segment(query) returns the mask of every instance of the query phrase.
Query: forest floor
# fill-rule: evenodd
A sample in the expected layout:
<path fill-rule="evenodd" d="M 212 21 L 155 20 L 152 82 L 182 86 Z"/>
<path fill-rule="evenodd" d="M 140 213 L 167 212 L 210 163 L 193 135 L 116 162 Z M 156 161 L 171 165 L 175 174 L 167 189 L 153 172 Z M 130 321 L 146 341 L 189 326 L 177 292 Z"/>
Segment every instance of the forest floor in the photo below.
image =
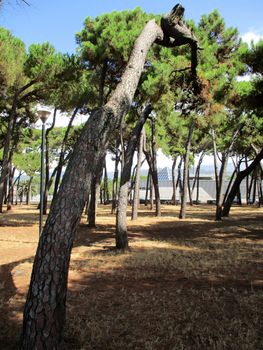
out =
<path fill-rule="evenodd" d="M 215 206 L 201 205 L 188 208 L 186 220 L 178 220 L 179 207 L 163 205 L 161 218 L 154 217 L 154 213 L 141 205 L 138 220 L 133 222 L 128 219 L 129 229 L 130 251 L 126 253 L 117 252 L 114 248 L 114 216 L 110 212 L 109 206 L 99 206 L 97 228 L 88 228 L 84 216 L 78 230 L 72 254 L 69 274 L 67 308 L 67 324 L 65 332 L 66 349 L 134 350 L 225 349 L 263 349 L 263 209 L 248 207 L 234 207 L 231 212 L 231 216 L 220 222 L 214 222 Z M 38 239 L 38 213 L 35 207 L 18 206 L 8 213 L 1 214 L 0 221 L 0 348 L 4 350 L 17 349 L 22 319 L 22 314 L 29 282 L 32 265 Z"/>

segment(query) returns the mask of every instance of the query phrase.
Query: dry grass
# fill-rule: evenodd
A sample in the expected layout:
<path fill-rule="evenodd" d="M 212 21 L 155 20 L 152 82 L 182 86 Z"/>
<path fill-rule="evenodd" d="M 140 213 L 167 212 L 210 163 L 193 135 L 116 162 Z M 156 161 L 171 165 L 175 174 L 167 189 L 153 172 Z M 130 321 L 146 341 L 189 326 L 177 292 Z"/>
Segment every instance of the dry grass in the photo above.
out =
<path fill-rule="evenodd" d="M 103 349 L 107 350 L 142 349 L 151 350 L 176 349 L 252 349 L 263 350 L 263 214 L 262 209 L 250 208 L 233 208 L 231 217 L 219 223 L 213 221 L 213 206 L 196 206 L 188 211 L 188 218 L 184 221 L 177 219 L 178 207 L 164 206 L 165 217 L 155 218 L 152 213 L 142 208 L 140 218 L 135 222 L 129 222 L 130 242 L 131 251 L 124 253 L 114 251 L 114 218 L 107 207 L 100 207 L 97 229 L 90 229 L 83 222 L 79 229 L 72 255 L 69 279 L 69 287 L 67 307 L 67 325 L 65 334 L 66 348 L 73 350 Z M 16 322 L 16 332 L 21 323 L 21 313 L 29 276 L 28 270 L 32 263 L 30 259 L 25 259 L 10 269 L 16 290 L 8 300 L 9 312 L 8 322 Z M 3 325 L 0 334 L 2 338 L 8 333 L 10 349 L 12 345 L 11 333 Z M 10 281 L 1 281 L 0 292 L 5 289 Z M 22 241 L 29 246 L 36 237 L 26 240 L 24 236 Z M 6 309 L 6 299 L 0 299 L 0 308 Z M 18 240 L 16 236 L 9 233 L 10 240 Z"/>

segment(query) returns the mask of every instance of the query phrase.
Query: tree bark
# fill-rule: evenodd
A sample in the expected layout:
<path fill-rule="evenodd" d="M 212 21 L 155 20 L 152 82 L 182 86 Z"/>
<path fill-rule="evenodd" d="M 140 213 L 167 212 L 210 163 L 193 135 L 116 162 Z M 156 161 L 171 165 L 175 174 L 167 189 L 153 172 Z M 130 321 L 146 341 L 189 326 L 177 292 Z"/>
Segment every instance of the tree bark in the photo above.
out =
<path fill-rule="evenodd" d="M 258 165 L 263 158 L 263 149 L 262 149 L 252 162 L 246 169 L 241 171 L 238 173 L 236 178 L 229 193 L 222 211 L 222 216 L 229 216 L 230 209 L 237 192 L 239 188 L 241 183 L 245 177 L 249 176 L 249 175 Z"/>
<path fill-rule="evenodd" d="M 131 134 L 125 155 L 124 160 L 124 164 L 121 175 L 120 184 L 119 194 L 118 199 L 118 203 L 116 219 L 116 249 L 128 249 L 127 221 L 127 213 L 128 191 L 128 186 L 130 179 L 131 175 L 132 163 L 135 150 L 138 140 L 140 134 L 142 135 L 142 129 L 145 122 L 148 116 L 151 111 L 150 107 L 146 107 L 144 111 L 140 116 L 138 121 L 137 121 L 136 125 Z M 138 156 L 138 161 L 142 162 L 141 161 Z M 141 139 L 139 144 L 142 144 Z M 141 136 L 140 139 L 143 137 Z"/>
<path fill-rule="evenodd" d="M 128 110 L 132 102 L 144 65 L 147 53 L 157 37 L 162 38 L 163 34 L 161 30 L 154 21 L 149 21 L 136 41 L 128 63 L 121 80 L 112 96 L 105 106 L 94 111 L 83 128 L 68 165 L 58 193 L 53 202 L 39 242 L 34 262 L 30 285 L 24 312 L 23 329 L 21 341 L 21 349 L 60 349 L 63 344 L 63 331 L 65 318 L 68 271 L 71 251 L 76 229 L 87 199 L 94 171 L 103 160 L 111 133 L 118 128 L 123 116 Z"/>

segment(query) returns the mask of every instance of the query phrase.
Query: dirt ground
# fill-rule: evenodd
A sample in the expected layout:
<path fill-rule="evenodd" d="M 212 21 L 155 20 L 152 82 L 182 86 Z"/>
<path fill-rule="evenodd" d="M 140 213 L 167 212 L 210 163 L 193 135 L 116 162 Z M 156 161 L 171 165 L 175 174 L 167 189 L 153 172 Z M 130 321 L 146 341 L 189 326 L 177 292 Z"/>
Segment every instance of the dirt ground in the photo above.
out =
<path fill-rule="evenodd" d="M 141 205 L 138 221 L 131 222 L 128 218 L 129 228 L 130 251 L 126 253 L 119 253 L 114 250 L 114 218 L 108 206 L 100 206 L 96 228 L 88 228 L 84 215 L 78 230 L 72 254 L 69 276 L 69 287 L 67 305 L 67 324 L 65 332 L 66 349 L 103 349 L 107 350 L 144 349 L 168 350 L 189 349 L 263 349 L 263 209 L 248 207 L 234 207 L 231 212 L 231 216 L 220 222 L 214 222 L 215 206 L 201 205 L 188 208 L 186 220 L 178 220 L 179 207 L 166 205 L 162 207 L 162 218 L 155 218 L 154 213 Z M 35 207 L 19 206 L 0 216 L 0 349 L 17 349 L 21 327 L 23 307 L 25 300 L 34 256 L 38 240 L 38 213 Z"/>

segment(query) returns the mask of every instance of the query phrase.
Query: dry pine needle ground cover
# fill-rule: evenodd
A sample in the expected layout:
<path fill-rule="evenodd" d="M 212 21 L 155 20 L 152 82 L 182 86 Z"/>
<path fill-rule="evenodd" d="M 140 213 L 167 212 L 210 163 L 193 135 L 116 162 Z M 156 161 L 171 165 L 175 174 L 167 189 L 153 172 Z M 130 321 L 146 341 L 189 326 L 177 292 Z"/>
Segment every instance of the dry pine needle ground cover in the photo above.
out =
<path fill-rule="evenodd" d="M 144 349 L 168 350 L 187 349 L 263 349 L 263 210 L 258 208 L 236 207 L 231 212 L 231 217 L 220 222 L 213 221 L 215 207 L 199 205 L 188 209 L 186 221 L 177 219 L 179 207 L 163 206 L 161 218 L 155 218 L 153 213 L 141 206 L 139 219 L 135 222 L 129 222 L 130 242 L 131 250 L 127 253 L 119 253 L 114 250 L 114 216 L 110 214 L 110 208 L 102 206 L 99 209 L 97 229 L 87 228 L 84 217 L 78 230 L 71 261 L 67 309 L 67 325 L 65 333 L 66 349 L 103 349 L 107 350 Z M 38 237 L 38 214 L 35 207 L 17 207 L 11 212 L 1 215 L 0 222 L 0 339 L 1 349 L 16 349 L 21 328 L 22 314 Z"/>

